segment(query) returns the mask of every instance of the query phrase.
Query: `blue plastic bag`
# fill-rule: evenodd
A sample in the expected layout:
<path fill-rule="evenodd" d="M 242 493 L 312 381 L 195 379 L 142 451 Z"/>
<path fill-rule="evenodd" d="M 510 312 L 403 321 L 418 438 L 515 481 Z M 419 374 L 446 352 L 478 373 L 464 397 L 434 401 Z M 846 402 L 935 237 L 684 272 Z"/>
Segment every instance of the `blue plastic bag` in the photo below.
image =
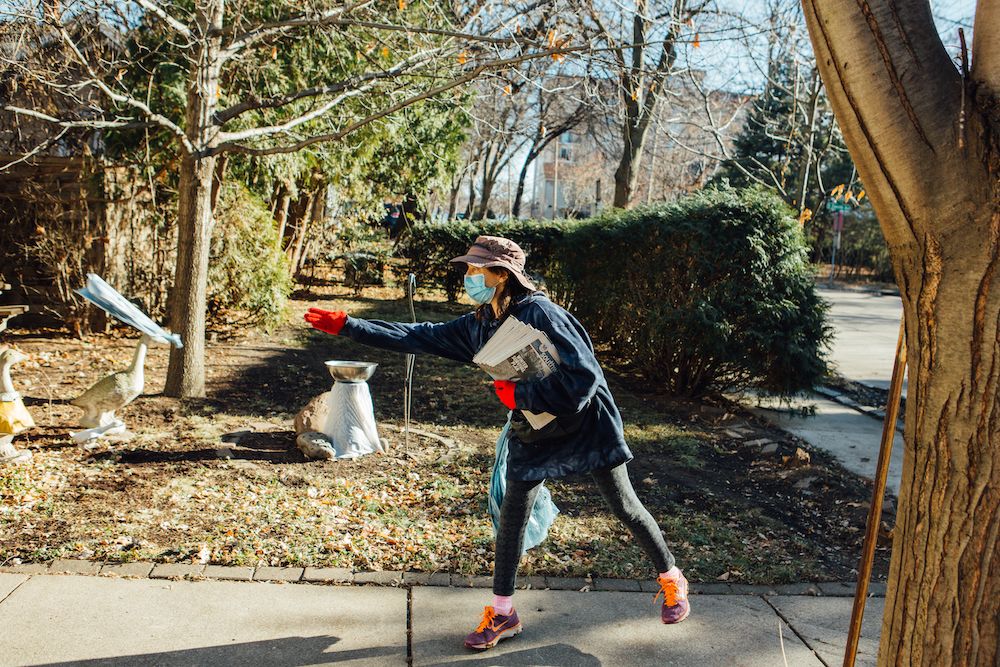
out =
<path fill-rule="evenodd" d="M 549 491 L 543 484 L 537 494 L 525 533 L 522 554 L 546 540 L 549 528 L 560 511 L 553 502 Z M 500 519 L 500 509 L 505 491 L 508 448 L 508 433 L 511 421 L 509 417 L 496 443 L 496 454 L 491 479 L 488 506 L 493 525 L 494 537 L 498 534 Z"/>

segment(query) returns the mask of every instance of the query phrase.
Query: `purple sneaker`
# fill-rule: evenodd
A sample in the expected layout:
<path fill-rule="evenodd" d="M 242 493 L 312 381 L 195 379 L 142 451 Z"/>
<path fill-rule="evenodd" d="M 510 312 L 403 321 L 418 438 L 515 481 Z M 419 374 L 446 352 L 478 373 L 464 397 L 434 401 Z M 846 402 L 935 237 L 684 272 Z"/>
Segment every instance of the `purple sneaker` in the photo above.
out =
<path fill-rule="evenodd" d="M 664 624 L 674 624 L 682 621 L 690 614 L 690 605 L 688 599 L 688 582 L 682 573 L 676 580 L 660 577 L 656 580 L 661 589 L 654 598 L 654 603 L 662 594 L 664 599 L 661 610 L 661 619 Z"/>
<path fill-rule="evenodd" d="M 483 617 L 476 630 L 468 635 L 465 640 L 465 647 L 472 649 L 485 650 L 493 647 L 503 638 L 519 634 L 522 630 L 516 611 L 512 610 L 510 615 L 497 614 L 492 606 L 486 606 Z"/>

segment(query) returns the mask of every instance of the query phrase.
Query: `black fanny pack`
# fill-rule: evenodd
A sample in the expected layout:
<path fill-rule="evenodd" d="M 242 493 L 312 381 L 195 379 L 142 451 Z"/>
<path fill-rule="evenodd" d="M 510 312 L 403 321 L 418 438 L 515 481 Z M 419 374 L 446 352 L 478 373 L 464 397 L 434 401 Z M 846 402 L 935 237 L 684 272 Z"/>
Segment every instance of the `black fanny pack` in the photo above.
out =
<path fill-rule="evenodd" d="M 576 414 L 557 417 L 540 429 L 533 429 L 520 410 L 514 410 L 511 421 L 510 430 L 522 443 L 531 444 L 573 436 L 579 432 L 583 425 L 589 412 L 590 404 L 588 403 L 586 407 Z"/>

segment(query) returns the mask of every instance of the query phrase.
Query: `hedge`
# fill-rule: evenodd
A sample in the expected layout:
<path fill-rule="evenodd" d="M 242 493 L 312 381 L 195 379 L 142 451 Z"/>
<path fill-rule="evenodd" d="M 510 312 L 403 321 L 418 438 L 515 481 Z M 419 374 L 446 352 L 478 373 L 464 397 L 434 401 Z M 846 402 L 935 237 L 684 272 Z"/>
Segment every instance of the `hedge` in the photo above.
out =
<path fill-rule="evenodd" d="M 826 370 L 822 352 L 830 337 L 825 321 L 825 305 L 816 295 L 805 239 L 792 213 L 777 196 L 760 189 L 737 190 L 726 188 L 699 192 L 676 202 L 628 211 L 615 211 L 575 228 L 559 247 L 558 273 L 552 278 L 564 302 L 585 325 L 595 339 L 607 344 L 660 387 L 674 394 L 695 395 L 726 389 L 754 386 L 785 395 L 814 386 Z"/>
<path fill-rule="evenodd" d="M 780 198 L 762 189 L 738 190 L 726 187 L 698 192 L 678 201 L 625 211 L 615 210 L 586 221 L 459 222 L 416 226 L 403 247 L 411 269 L 421 283 L 442 286 L 452 299 L 461 292 L 461 273 L 450 267 L 447 260 L 465 252 L 478 233 L 511 237 L 527 251 L 529 272 L 542 279 L 551 297 L 579 318 L 596 342 L 611 346 L 613 353 L 659 388 L 674 394 L 694 396 L 727 389 L 758 387 L 784 395 L 812 387 L 825 371 L 823 351 L 831 336 L 825 321 L 825 304 L 817 297 L 802 230 Z"/>

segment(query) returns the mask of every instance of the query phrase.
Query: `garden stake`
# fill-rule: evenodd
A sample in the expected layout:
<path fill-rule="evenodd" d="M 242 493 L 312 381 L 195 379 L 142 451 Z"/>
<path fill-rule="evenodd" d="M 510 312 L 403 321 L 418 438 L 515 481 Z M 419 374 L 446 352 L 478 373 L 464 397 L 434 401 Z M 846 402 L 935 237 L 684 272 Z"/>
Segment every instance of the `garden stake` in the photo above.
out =
<path fill-rule="evenodd" d="M 412 396 L 412 387 L 413 373 L 415 362 L 415 355 L 411 354 L 407 354 L 405 364 L 404 395 L 404 452 L 408 452 L 410 419 Z M 407 290 L 412 322 L 416 323 L 414 304 L 414 296 L 416 280 L 415 274 L 409 273 L 407 280 Z"/>
<path fill-rule="evenodd" d="M 895 431 L 902 388 L 902 381 L 906 363 L 905 333 L 904 322 L 901 321 L 883 428 L 872 498 L 867 520 L 863 549 L 843 665 L 847 667 L 854 667 L 861 630 L 880 522 L 888 469 Z"/>

